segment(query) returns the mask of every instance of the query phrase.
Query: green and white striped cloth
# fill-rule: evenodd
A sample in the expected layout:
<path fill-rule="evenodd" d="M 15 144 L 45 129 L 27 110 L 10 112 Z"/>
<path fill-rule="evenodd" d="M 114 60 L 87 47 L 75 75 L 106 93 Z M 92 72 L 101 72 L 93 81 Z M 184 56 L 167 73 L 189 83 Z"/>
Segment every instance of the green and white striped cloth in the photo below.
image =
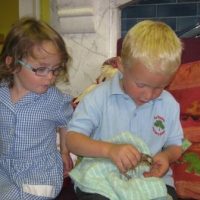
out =
<path fill-rule="evenodd" d="M 82 191 L 90 193 L 97 193 L 102 195 L 112 200 L 165 200 L 169 199 L 167 192 L 166 186 L 162 179 L 154 177 L 144 178 L 142 173 L 149 170 L 148 166 L 141 163 L 135 169 L 128 172 L 128 173 L 132 178 L 128 180 L 125 176 L 120 173 L 115 165 L 109 159 L 99 158 L 83 158 L 79 164 L 70 172 L 70 178 L 74 181 L 75 187 L 79 187 Z M 111 142 L 116 143 L 127 143 L 132 144 L 140 151 L 147 154 L 150 154 L 149 148 L 147 146 L 140 138 L 128 132 L 123 132 L 110 140 Z"/>

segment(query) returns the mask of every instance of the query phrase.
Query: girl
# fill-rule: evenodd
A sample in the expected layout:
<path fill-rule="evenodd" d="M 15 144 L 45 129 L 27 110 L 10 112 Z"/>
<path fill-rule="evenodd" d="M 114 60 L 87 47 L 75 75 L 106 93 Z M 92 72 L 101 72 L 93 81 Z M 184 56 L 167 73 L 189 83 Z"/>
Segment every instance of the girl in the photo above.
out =
<path fill-rule="evenodd" d="M 23 18 L 12 27 L 5 40 L 0 57 L 0 189 L 0 197 L 7 200 L 20 199 L 40 200 L 53 199 L 58 195 L 61 189 L 63 181 L 63 165 L 61 156 L 56 146 L 56 131 L 60 128 L 67 128 L 68 121 L 70 120 L 73 110 L 70 96 L 62 94 L 53 84 L 57 81 L 63 80 L 67 81 L 67 64 L 70 59 L 63 40 L 57 32 L 47 24 L 32 18 Z M 65 170 L 70 170 L 72 163 L 68 152 L 63 141 L 61 141 L 61 150 L 63 153 L 63 160 L 65 160 Z"/>

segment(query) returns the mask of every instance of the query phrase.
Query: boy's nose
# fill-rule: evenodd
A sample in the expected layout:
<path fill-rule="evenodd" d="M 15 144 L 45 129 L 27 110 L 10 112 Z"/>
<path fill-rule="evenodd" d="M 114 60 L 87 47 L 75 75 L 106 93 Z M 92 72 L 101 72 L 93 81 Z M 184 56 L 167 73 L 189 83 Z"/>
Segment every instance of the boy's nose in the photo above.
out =
<path fill-rule="evenodd" d="M 145 90 L 143 94 L 143 100 L 146 102 L 150 101 L 150 99 L 151 101 L 154 95 L 153 89 L 148 87 L 149 88 L 145 88 Z"/>

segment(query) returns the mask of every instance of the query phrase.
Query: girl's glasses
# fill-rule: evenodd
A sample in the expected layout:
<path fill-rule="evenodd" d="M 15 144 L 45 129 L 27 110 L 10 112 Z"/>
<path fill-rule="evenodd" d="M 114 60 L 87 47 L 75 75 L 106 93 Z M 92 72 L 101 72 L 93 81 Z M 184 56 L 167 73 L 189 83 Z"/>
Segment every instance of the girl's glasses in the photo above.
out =
<path fill-rule="evenodd" d="M 55 76 L 58 76 L 61 71 L 62 71 L 63 67 L 64 66 L 60 66 L 58 67 L 53 69 L 49 67 L 43 67 L 33 68 L 32 65 L 21 60 L 18 60 L 17 62 L 24 67 L 27 67 L 25 68 L 29 69 L 34 72 L 37 76 L 41 76 L 43 77 L 48 75 L 50 71 L 51 72 L 53 72 L 51 73 Z"/>

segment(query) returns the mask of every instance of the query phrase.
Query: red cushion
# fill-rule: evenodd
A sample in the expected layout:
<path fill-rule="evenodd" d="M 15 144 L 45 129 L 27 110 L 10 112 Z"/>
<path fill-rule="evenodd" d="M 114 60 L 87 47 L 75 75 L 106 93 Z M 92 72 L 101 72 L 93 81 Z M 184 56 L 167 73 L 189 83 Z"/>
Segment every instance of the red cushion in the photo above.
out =
<path fill-rule="evenodd" d="M 179 160 L 178 162 L 174 163 L 172 167 L 173 171 L 173 174 L 175 182 L 176 190 L 179 197 L 185 199 L 185 198 L 190 199 L 200 199 L 200 147 L 199 143 L 193 143 L 191 147 L 187 150 Z"/>
<path fill-rule="evenodd" d="M 180 109 L 181 115 L 180 117 L 184 132 L 185 138 L 187 138 L 192 144 L 188 150 L 184 152 L 182 156 L 179 161 L 173 164 L 173 172 L 175 183 L 176 189 L 179 197 L 183 198 L 196 199 L 200 199 L 200 60 L 195 62 L 182 64 L 179 70 L 174 79 L 167 89 L 175 98 L 180 104 Z"/>

